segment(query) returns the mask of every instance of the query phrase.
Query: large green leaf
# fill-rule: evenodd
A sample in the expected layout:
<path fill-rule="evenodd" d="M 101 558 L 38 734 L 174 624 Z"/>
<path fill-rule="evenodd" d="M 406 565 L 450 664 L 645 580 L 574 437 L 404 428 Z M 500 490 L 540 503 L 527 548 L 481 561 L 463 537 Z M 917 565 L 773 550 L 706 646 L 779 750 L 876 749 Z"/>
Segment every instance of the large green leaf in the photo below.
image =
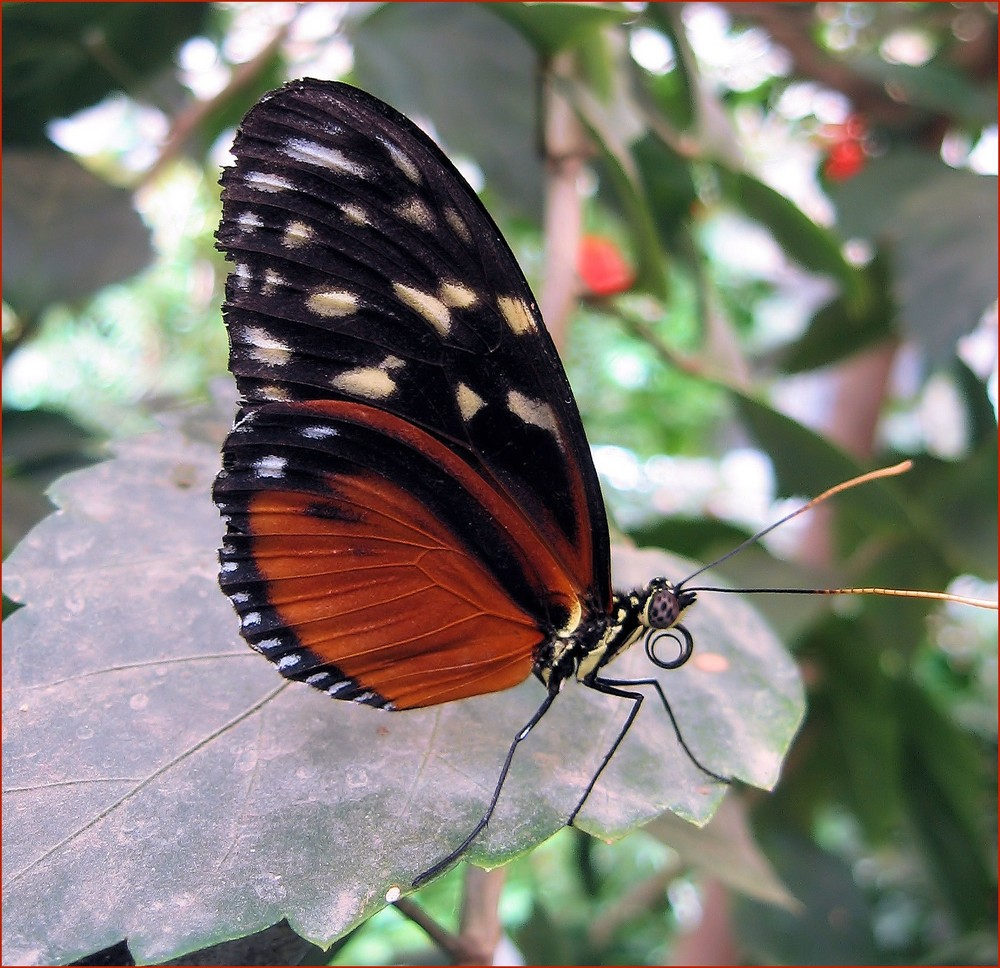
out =
<path fill-rule="evenodd" d="M 801 907 L 782 882 L 754 840 L 747 816 L 746 800 L 739 797 L 729 797 L 723 803 L 710 822 L 703 827 L 694 826 L 669 813 L 662 814 L 643 829 L 676 852 L 680 860 L 698 870 L 700 874 L 714 877 L 731 889 L 761 902 L 795 912 Z"/>
<path fill-rule="evenodd" d="M 838 226 L 845 237 L 863 237 L 889 247 L 893 255 L 900 328 L 936 362 L 951 360 L 956 340 L 976 326 L 983 313 L 997 299 L 997 178 L 949 168 L 936 156 L 900 150 L 875 161 L 854 178 L 831 187 L 831 196 L 838 208 Z"/>
<path fill-rule="evenodd" d="M 650 133 L 632 144 L 631 154 L 638 171 L 653 221 L 665 246 L 675 250 L 682 245 L 682 229 L 690 223 L 690 212 L 698 199 L 690 163 L 668 148 L 662 141 Z"/>
<path fill-rule="evenodd" d="M 51 119 L 69 116 L 96 103 L 113 92 L 124 89 L 137 98 L 148 92 L 152 79 L 170 65 L 172 54 L 183 41 L 203 30 L 212 7 L 204 3 L 78 3 L 67 5 L 48 3 L 8 3 L 3 6 L 3 78 L 4 100 L 3 139 L 5 148 L 11 145 L 47 145 L 45 127 Z"/>
<path fill-rule="evenodd" d="M 997 572 L 997 497 L 998 489 L 996 428 L 994 424 L 993 437 L 980 443 L 960 464 L 950 461 L 925 459 L 918 464 L 907 482 L 914 507 L 918 509 L 940 555 L 950 562 L 955 572 L 970 572 L 988 580 L 995 579 Z"/>
<path fill-rule="evenodd" d="M 994 83 L 975 83 L 971 74 L 948 65 L 943 57 L 918 65 L 891 62 L 884 57 L 867 54 L 850 58 L 849 65 L 858 74 L 876 81 L 891 91 L 894 99 L 938 113 L 947 118 L 963 121 L 970 125 L 985 126 L 995 123 L 997 115 L 997 91 Z"/>
<path fill-rule="evenodd" d="M 538 705 L 544 690 L 533 681 L 501 694 L 409 713 L 387 713 L 332 700 L 302 684 L 288 683 L 238 638 L 234 614 L 216 584 L 216 546 L 222 530 L 208 490 L 219 461 L 215 448 L 167 431 L 123 442 L 116 459 L 63 478 L 53 490 L 60 511 L 43 521 L 13 553 L 5 573 L 8 593 L 27 604 L 4 623 L 4 895 L 6 964 L 64 963 L 125 938 L 138 961 L 156 961 L 260 930 L 285 918 L 304 938 L 325 945 L 384 905 L 387 890 L 406 885 L 459 841 L 483 810 L 510 740 Z M 713 770 L 770 788 L 802 714 L 802 692 L 795 666 L 749 605 L 711 595 L 693 609 L 689 626 L 700 646 L 683 669 L 660 674 L 687 743 Z M 571 684 L 521 750 L 493 821 L 469 858 L 487 866 L 504 862 L 558 830 L 624 719 L 626 704 Z M 579 827 L 602 837 L 615 837 L 669 809 L 697 824 L 706 822 L 725 793 L 687 760 L 656 697 L 649 702 L 579 818 Z M 616 561 L 617 582 L 637 585 L 657 572 L 686 573 L 693 565 L 655 552 L 623 552 Z M 639 649 L 613 666 L 619 677 L 647 676 L 655 672 Z"/>
<path fill-rule="evenodd" d="M 994 428 L 961 463 L 919 458 L 908 474 L 854 488 L 837 495 L 835 507 L 848 513 L 838 516 L 839 535 L 847 547 L 866 542 L 876 552 L 864 574 L 854 577 L 866 585 L 941 590 L 957 574 L 970 571 L 990 579 L 995 574 L 996 534 L 997 441 Z M 866 470 L 830 441 L 751 396 L 731 391 L 742 421 L 774 464 L 779 494 L 811 497 Z M 922 610 L 915 602 L 898 600 L 880 605 L 888 611 L 921 619 Z"/>
<path fill-rule="evenodd" d="M 658 105 L 681 130 L 690 128 L 695 123 L 698 107 L 700 82 L 697 61 L 691 48 L 681 20 L 681 8 L 668 4 L 651 4 L 646 7 L 645 16 L 669 41 L 674 52 L 675 64 L 669 74 L 662 77 L 648 77 L 646 80 Z"/>
<path fill-rule="evenodd" d="M 579 87 L 573 93 L 573 102 L 581 120 L 598 152 L 602 181 L 606 180 L 628 227 L 636 269 L 635 288 L 644 290 L 661 299 L 666 299 L 668 294 L 667 264 L 653 213 L 656 209 L 650 202 L 634 150 L 633 139 L 640 121 L 629 93 L 622 91 L 613 103 L 604 104 Z"/>
<path fill-rule="evenodd" d="M 757 833 L 779 875 L 802 905 L 802 910 L 794 913 L 738 896 L 733 899 L 733 931 L 751 964 L 842 965 L 877 964 L 879 954 L 871 928 L 872 913 L 869 900 L 846 862 L 817 846 L 813 840 L 797 831 L 776 824 L 763 830 L 758 824 Z"/>
<path fill-rule="evenodd" d="M 739 208 L 748 216 L 766 227 L 788 257 L 812 272 L 828 275 L 840 285 L 844 297 L 852 307 L 860 308 L 868 298 L 868 294 L 857 271 L 844 258 L 839 240 L 835 234 L 814 222 L 787 197 L 745 172 L 719 168 L 719 177 L 726 198 Z"/>
<path fill-rule="evenodd" d="M 781 351 L 780 362 L 782 370 L 787 373 L 796 373 L 815 369 L 835 363 L 864 349 L 884 341 L 895 335 L 895 307 L 892 295 L 892 278 L 887 258 L 880 251 L 868 265 L 856 270 L 870 298 L 853 303 L 841 293 L 815 312 L 805 333 Z"/>
<path fill-rule="evenodd" d="M 32 526 L 52 511 L 52 505 L 44 495 L 45 488 L 59 476 L 96 460 L 97 440 L 91 433 L 62 413 L 41 409 L 26 411 L 4 409 L 3 414 L 3 540 L 5 553 L 26 535 Z"/>
<path fill-rule="evenodd" d="M 101 180 L 68 155 L 50 146 L 44 149 L 7 149 L 4 153 L 3 180 L 3 222 L 4 298 L 16 312 L 30 318 L 54 302 L 80 300 L 105 286 L 132 276 L 151 262 L 153 254 L 149 232 L 134 208 L 131 193 Z"/>
<path fill-rule="evenodd" d="M 482 4 L 483 8 L 493 13 L 515 28 L 544 57 L 548 58 L 565 49 L 583 43 L 606 27 L 623 24 L 635 15 L 618 4 L 582 3 L 562 3 L 556 4 L 503 2 Z"/>
<path fill-rule="evenodd" d="M 899 714 L 904 724 L 904 738 L 898 762 L 909 816 L 938 884 L 943 887 L 954 918 L 968 927 L 988 927 L 996 918 L 996 870 L 995 845 L 986 846 L 993 838 L 982 822 L 987 785 L 983 769 L 984 758 L 976 751 L 973 739 L 942 714 L 919 688 L 903 680 L 897 690 Z"/>
<path fill-rule="evenodd" d="M 731 391 L 741 420 L 773 462 L 777 480 L 777 491 L 780 496 L 813 496 L 868 469 L 860 467 L 852 457 L 822 436 L 750 395 Z M 837 498 L 839 506 L 848 506 L 872 524 L 904 524 L 907 519 L 900 497 L 892 481 L 883 481 L 845 492 Z"/>
<path fill-rule="evenodd" d="M 411 117 L 431 120 L 441 141 L 451 151 L 469 156 L 482 168 L 489 186 L 512 212 L 539 220 L 543 201 L 543 164 L 539 153 L 536 74 L 537 54 L 517 30 L 493 16 L 481 4 L 460 3 L 385 4 L 350 27 L 355 77 L 360 85 Z"/>
<path fill-rule="evenodd" d="M 882 665 L 885 651 L 897 645 L 893 640 L 880 641 L 867 635 L 864 626 L 831 614 L 811 632 L 805 647 L 809 654 L 817 654 L 821 660 L 823 673 L 812 698 L 817 715 L 826 719 L 821 742 L 827 753 L 824 762 L 836 789 L 835 799 L 846 805 L 860 824 L 870 842 L 884 842 L 900 819 L 900 779 L 896 769 L 900 746 L 900 723 L 893 699 L 893 686 Z"/>

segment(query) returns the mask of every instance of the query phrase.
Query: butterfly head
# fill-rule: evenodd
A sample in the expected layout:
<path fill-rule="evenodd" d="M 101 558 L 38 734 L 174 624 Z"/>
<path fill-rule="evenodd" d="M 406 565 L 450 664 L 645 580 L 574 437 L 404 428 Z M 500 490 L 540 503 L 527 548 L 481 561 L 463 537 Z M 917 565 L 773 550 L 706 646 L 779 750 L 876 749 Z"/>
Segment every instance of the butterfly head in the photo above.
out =
<path fill-rule="evenodd" d="M 641 610 L 639 615 L 642 625 L 651 630 L 666 630 L 675 626 L 681 615 L 696 599 L 696 593 L 682 589 L 665 578 L 652 579 L 641 598 Z"/>
<path fill-rule="evenodd" d="M 642 627 L 650 633 L 645 636 L 644 647 L 647 655 L 651 662 L 663 669 L 675 669 L 687 662 L 693 651 L 693 639 L 690 633 L 679 620 L 686 609 L 696 601 L 696 592 L 686 590 L 664 578 L 658 578 L 651 581 L 644 591 L 638 616 Z M 667 638 L 677 646 L 678 652 L 670 658 L 661 658 L 655 650 Z"/>

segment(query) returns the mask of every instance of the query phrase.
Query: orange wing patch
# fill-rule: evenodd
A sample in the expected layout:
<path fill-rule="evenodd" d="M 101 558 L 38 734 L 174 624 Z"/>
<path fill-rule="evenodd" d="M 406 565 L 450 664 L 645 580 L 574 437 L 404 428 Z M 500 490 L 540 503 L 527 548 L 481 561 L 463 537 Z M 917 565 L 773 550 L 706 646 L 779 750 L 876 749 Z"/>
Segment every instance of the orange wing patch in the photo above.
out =
<path fill-rule="evenodd" d="M 531 675 L 534 648 L 544 636 L 534 619 L 515 605 L 494 579 L 425 506 L 385 479 L 367 472 L 355 477 L 340 475 L 331 480 L 337 501 L 299 492 L 261 491 L 249 503 L 254 559 L 277 617 L 309 652 L 401 709 L 420 707 L 509 688 Z"/>

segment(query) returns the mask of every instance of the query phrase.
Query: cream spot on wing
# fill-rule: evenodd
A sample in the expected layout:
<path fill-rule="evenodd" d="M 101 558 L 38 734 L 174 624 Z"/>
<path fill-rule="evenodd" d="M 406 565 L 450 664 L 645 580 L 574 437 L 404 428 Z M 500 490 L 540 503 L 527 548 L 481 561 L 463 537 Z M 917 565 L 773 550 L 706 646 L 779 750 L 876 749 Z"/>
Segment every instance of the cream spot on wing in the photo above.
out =
<path fill-rule="evenodd" d="M 398 387 L 390 375 L 381 368 L 373 367 L 365 367 L 343 372 L 330 381 L 332 386 L 345 392 L 369 399 L 384 399 L 393 395 Z"/>
<path fill-rule="evenodd" d="M 282 244 L 287 248 L 295 248 L 312 241 L 313 237 L 313 231 L 311 227 L 305 223 L 300 221 L 290 221 L 286 227 L 282 240 Z"/>
<path fill-rule="evenodd" d="M 368 169 L 363 165 L 351 160 L 342 151 L 303 139 L 290 139 L 282 148 L 283 152 L 289 157 L 295 160 L 361 177 L 367 177 Z"/>
<path fill-rule="evenodd" d="M 272 193 L 292 189 L 292 183 L 288 180 L 280 176 L 271 173 L 250 171 L 245 174 L 244 179 L 248 186 L 263 191 Z"/>
<path fill-rule="evenodd" d="M 291 355 L 291 349 L 288 344 L 272 336 L 265 330 L 259 327 L 248 326 L 244 332 L 244 341 L 250 344 L 250 357 L 259 362 L 270 365 L 280 365 L 286 363 Z"/>
<path fill-rule="evenodd" d="M 249 288 L 249 285 L 253 278 L 251 270 L 249 266 L 243 263 L 237 263 L 234 267 L 231 277 L 237 286 L 244 289 Z"/>
<path fill-rule="evenodd" d="M 367 214 L 361 206 L 351 203 L 340 205 L 340 208 L 346 218 L 355 225 L 365 226 L 370 224 Z"/>
<path fill-rule="evenodd" d="M 468 308 L 476 304 L 478 297 L 471 289 L 464 285 L 452 282 L 443 282 L 440 288 L 440 299 L 446 305 L 453 308 Z"/>
<path fill-rule="evenodd" d="M 271 294 L 277 286 L 284 285 L 285 281 L 281 275 L 276 271 L 272 269 L 266 269 L 264 273 L 264 282 L 262 289 L 262 294 Z"/>
<path fill-rule="evenodd" d="M 287 458 L 270 455 L 260 458 L 253 462 L 253 467 L 259 477 L 272 478 L 279 478 L 283 476 L 287 465 Z"/>
<path fill-rule="evenodd" d="M 337 428 L 332 427 L 325 425 L 311 425 L 300 429 L 300 435 L 309 439 L 314 439 L 318 440 L 327 438 L 337 436 L 339 432 Z"/>
<path fill-rule="evenodd" d="M 509 410 L 527 424 L 541 428 L 551 433 L 559 440 L 559 430 L 555 415 L 549 404 L 529 397 L 517 391 L 510 391 L 507 396 L 507 404 Z"/>
<path fill-rule="evenodd" d="M 511 330 L 518 335 L 522 335 L 535 331 L 536 325 L 528 306 L 521 298 L 503 296 L 498 298 L 498 304 L 500 311 Z"/>
<path fill-rule="evenodd" d="M 464 383 L 459 383 L 456 388 L 456 397 L 460 413 L 463 419 L 467 422 L 485 405 L 484 399 Z"/>
<path fill-rule="evenodd" d="M 419 169 L 412 159 L 399 148 L 387 139 L 379 138 L 378 140 L 385 146 L 397 168 L 413 183 L 418 184 L 421 182 L 421 178 Z"/>
<path fill-rule="evenodd" d="M 451 318 L 449 309 L 444 303 L 429 293 L 398 283 L 393 283 L 393 289 L 400 300 L 427 320 L 442 336 L 447 334 L 451 328 Z"/>
<path fill-rule="evenodd" d="M 358 304 L 358 297 L 353 293 L 343 290 L 329 290 L 316 292 L 310 295 L 306 301 L 307 308 L 320 315 L 333 318 L 346 316 L 356 311 Z"/>
<path fill-rule="evenodd" d="M 242 228 L 246 230 L 258 229 L 264 226 L 261 218 L 258 214 L 250 212 L 243 212 L 237 218 L 237 224 Z"/>
<path fill-rule="evenodd" d="M 291 398 L 290 394 L 282 387 L 276 385 L 268 384 L 257 387 L 256 395 L 266 400 L 275 401 L 289 401 Z"/>
<path fill-rule="evenodd" d="M 464 220 L 458 212 L 452 207 L 445 208 L 445 218 L 448 224 L 459 238 L 466 243 L 471 243 L 472 239 L 470 231 Z"/>
<path fill-rule="evenodd" d="M 411 197 L 396 207 L 395 211 L 401 217 L 427 230 L 432 230 L 435 221 L 433 214 L 423 201 L 416 197 Z"/>

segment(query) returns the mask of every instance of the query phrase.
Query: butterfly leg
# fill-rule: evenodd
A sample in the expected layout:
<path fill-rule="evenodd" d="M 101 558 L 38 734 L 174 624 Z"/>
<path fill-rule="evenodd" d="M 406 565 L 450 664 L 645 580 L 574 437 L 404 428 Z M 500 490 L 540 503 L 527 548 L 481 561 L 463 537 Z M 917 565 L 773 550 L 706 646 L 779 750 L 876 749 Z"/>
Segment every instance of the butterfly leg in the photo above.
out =
<path fill-rule="evenodd" d="M 654 678 L 645 678 L 633 680 L 597 679 L 594 683 L 599 683 L 603 686 L 615 687 L 649 685 L 655 689 L 668 716 L 677 740 L 679 744 L 693 764 L 707 776 L 717 781 L 728 785 L 733 782 L 732 778 L 721 775 L 705 766 L 694 753 L 688 745 L 684 738 L 668 700 L 658 679 Z M 603 692 L 607 691 L 613 695 L 622 694 L 630 697 L 635 693 L 619 693 L 604 689 L 598 689 Z"/>
<path fill-rule="evenodd" d="M 654 678 L 630 680 L 595 678 L 584 682 L 588 687 L 604 694 L 629 699 L 633 704 L 629 714 L 569 818 L 568 824 L 572 825 L 596 784 L 598 780 L 627 734 L 639 712 L 644 697 L 642 693 L 629 691 L 619 687 L 650 685 L 656 690 L 671 722 L 676 738 L 687 756 L 706 775 L 720 782 L 728 784 L 732 782 L 730 778 L 724 777 L 704 766 L 692 751 L 683 737 L 673 712 L 658 680 Z"/>
<path fill-rule="evenodd" d="M 584 680 L 586 686 L 604 694 L 629 699 L 632 703 L 632 707 L 624 723 L 588 784 L 583 794 L 568 818 L 567 825 L 572 825 L 596 784 L 605 769 L 633 723 L 641 707 L 644 697 L 641 693 L 624 691 L 615 687 L 619 685 L 630 685 L 634 683 L 606 680 L 595 678 Z"/>
<path fill-rule="evenodd" d="M 416 888 L 430 880 L 455 863 L 487 825 L 494 811 L 511 765 L 517 747 L 527 736 L 548 710 L 557 693 L 549 693 L 531 718 L 516 735 L 510 745 L 490 802 L 482 817 L 461 844 L 444 858 L 413 879 L 412 886 Z"/>

